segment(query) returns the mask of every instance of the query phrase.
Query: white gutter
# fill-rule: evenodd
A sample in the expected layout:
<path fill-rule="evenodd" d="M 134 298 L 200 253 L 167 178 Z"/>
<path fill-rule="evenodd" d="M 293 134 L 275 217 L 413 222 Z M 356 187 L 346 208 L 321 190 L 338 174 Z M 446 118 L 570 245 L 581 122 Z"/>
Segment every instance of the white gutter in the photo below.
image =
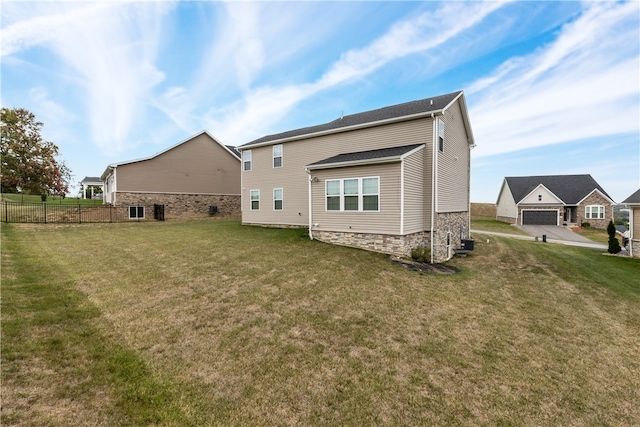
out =
<path fill-rule="evenodd" d="M 405 188 L 404 181 L 404 168 L 405 162 L 401 160 L 401 166 L 400 196 L 400 234 L 404 236 L 404 207 L 405 209 L 404 192 Z"/>
<path fill-rule="evenodd" d="M 336 128 L 323 131 L 309 133 L 288 137 L 272 140 L 254 144 L 246 144 L 235 148 L 240 151 L 252 148 L 277 144 L 314 137 L 343 132 L 359 129 L 378 126 L 392 123 L 406 121 L 421 118 L 432 117 L 436 114 L 439 115 L 443 114 L 444 109 L 431 112 L 423 112 L 410 115 L 370 122 L 349 126 Z"/>
<path fill-rule="evenodd" d="M 434 237 L 435 209 L 436 197 L 435 197 L 437 173 L 436 172 L 436 138 L 437 130 L 435 125 L 436 121 L 434 120 L 435 116 L 433 112 L 431 115 L 432 121 L 432 192 L 431 209 L 430 244 L 430 262 L 433 263 L 434 255 Z"/>
<path fill-rule="evenodd" d="M 313 226 L 312 219 L 312 179 L 310 170 L 306 167 L 305 170 L 308 175 L 308 196 L 309 202 L 308 200 L 309 207 L 308 205 L 309 212 L 308 227 L 309 231 L 308 232 L 310 240 L 313 240 L 312 227 Z"/>

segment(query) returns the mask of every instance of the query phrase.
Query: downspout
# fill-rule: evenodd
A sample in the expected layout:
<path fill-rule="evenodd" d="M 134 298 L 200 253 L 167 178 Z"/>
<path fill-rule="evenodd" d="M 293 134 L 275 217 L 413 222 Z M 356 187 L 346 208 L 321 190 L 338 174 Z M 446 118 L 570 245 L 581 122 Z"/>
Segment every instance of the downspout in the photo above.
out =
<path fill-rule="evenodd" d="M 305 168 L 305 170 L 308 175 L 308 208 L 309 212 L 308 216 L 309 216 L 308 222 L 309 220 L 308 227 L 308 232 L 310 240 L 313 240 L 312 227 L 313 226 L 312 219 L 312 181 L 311 172 L 307 169 L 309 168 Z"/>
<path fill-rule="evenodd" d="M 437 130 L 435 124 L 435 117 L 434 113 L 431 113 L 432 123 L 432 192 L 431 208 L 430 243 L 430 262 L 433 263 L 434 257 L 434 232 L 435 218 L 436 188 L 437 173 L 436 170 L 436 138 Z"/>
<path fill-rule="evenodd" d="M 400 195 L 400 204 L 401 202 L 400 211 L 401 216 L 400 221 L 400 234 L 404 236 L 404 219 L 405 215 L 404 211 L 405 203 L 405 191 L 404 176 L 405 174 L 404 169 L 405 159 L 401 160 Z"/>

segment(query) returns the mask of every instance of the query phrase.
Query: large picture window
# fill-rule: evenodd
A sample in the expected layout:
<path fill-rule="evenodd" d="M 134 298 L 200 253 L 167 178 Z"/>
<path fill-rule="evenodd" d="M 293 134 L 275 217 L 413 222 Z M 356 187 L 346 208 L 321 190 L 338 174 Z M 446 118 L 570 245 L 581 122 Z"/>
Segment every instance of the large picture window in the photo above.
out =
<path fill-rule="evenodd" d="M 260 190 L 251 190 L 250 192 L 250 196 L 251 210 L 259 210 L 260 208 Z"/>
<path fill-rule="evenodd" d="M 329 180 L 325 181 L 326 211 L 379 211 L 379 177 L 367 177 L 365 178 L 354 178 Z"/>
<path fill-rule="evenodd" d="M 243 170 L 246 171 L 251 171 L 252 167 L 251 163 L 252 161 L 252 155 L 251 150 L 246 150 L 248 151 L 243 151 Z"/>
<path fill-rule="evenodd" d="M 588 205 L 585 209 L 585 218 L 588 219 L 604 219 L 605 215 L 605 210 L 604 206 L 600 205 Z"/>
<path fill-rule="evenodd" d="M 283 148 L 282 144 L 278 145 L 274 145 L 273 148 L 273 167 L 275 168 L 282 167 L 283 153 Z"/>

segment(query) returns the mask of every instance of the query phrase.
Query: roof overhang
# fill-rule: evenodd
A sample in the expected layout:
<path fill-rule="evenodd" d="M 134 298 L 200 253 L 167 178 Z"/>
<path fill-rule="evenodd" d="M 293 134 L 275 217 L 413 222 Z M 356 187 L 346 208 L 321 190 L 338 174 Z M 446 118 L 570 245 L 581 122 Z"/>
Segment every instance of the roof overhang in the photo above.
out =
<path fill-rule="evenodd" d="M 317 132 L 283 138 L 263 142 L 254 144 L 247 144 L 236 147 L 237 150 L 242 151 L 248 149 L 284 143 L 299 140 L 339 133 L 378 126 L 430 117 L 443 114 L 448 106 L 443 109 L 398 117 L 382 120 L 338 128 Z"/>
<path fill-rule="evenodd" d="M 313 164 L 305 166 L 305 170 L 309 171 L 314 170 L 329 169 L 356 166 L 370 165 L 400 162 L 409 156 L 424 148 L 424 144 L 423 144 L 405 153 L 396 155 L 376 158 L 329 163 L 314 165 Z"/>

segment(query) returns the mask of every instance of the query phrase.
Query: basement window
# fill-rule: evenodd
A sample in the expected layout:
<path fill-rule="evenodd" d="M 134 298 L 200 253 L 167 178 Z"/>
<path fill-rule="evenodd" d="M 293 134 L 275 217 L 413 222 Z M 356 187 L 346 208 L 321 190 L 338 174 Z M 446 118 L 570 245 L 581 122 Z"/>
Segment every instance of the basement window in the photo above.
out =
<path fill-rule="evenodd" d="M 144 206 L 129 206 L 129 219 L 144 219 Z"/>

